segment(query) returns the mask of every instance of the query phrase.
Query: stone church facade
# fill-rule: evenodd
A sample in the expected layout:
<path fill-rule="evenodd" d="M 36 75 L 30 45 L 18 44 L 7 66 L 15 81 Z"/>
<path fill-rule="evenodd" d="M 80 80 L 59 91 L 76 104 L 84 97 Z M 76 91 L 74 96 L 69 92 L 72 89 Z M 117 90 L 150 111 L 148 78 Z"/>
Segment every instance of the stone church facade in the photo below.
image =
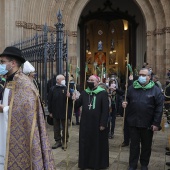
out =
<path fill-rule="evenodd" d="M 131 38 L 126 41 L 127 37 L 126 33 L 120 34 L 120 36 L 116 38 L 113 36 L 117 43 L 117 50 L 119 53 L 118 57 L 124 57 L 122 60 L 118 59 L 121 64 L 128 52 L 133 53 L 133 65 L 140 68 L 144 61 L 148 62 L 150 67 L 152 67 L 153 71 L 159 76 L 163 84 L 165 82 L 167 69 L 170 68 L 170 0 L 109 0 L 111 1 L 103 0 L 28 0 L 0 0 L 0 19 L 1 23 L 0 32 L 0 51 L 2 52 L 5 46 L 11 45 L 15 42 L 23 40 L 32 36 L 37 31 L 41 31 L 44 24 L 46 23 L 52 31 L 56 27 L 53 25 L 57 23 L 57 19 L 56 15 L 59 9 L 62 11 L 63 18 L 63 22 L 65 25 L 64 29 L 68 31 L 69 37 L 68 57 L 72 59 L 73 69 L 75 69 L 77 64 L 81 67 L 84 67 L 80 64 L 86 60 L 84 54 L 86 53 L 81 51 L 87 49 L 81 48 L 82 42 L 82 34 L 81 25 L 83 18 L 86 18 L 96 11 L 100 12 L 100 8 L 106 11 L 114 10 L 121 11 L 123 17 L 126 15 L 134 17 L 137 26 L 135 37 L 135 50 L 127 50 L 132 47 L 127 45 L 131 40 Z M 97 52 L 97 44 L 100 39 L 96 37 L 96 41 L 94 42 L 89 38 L 90 43 L 93 48 L 91 53 Z M 100 32 L 102 29 L 105 30 L 105 24 L 104 19 L 108 20 L 106 15 L 102 22 L 93 22 L 93 24 L 97 23 L 101 29 L 96 31 Z M 90 26 L 88 30 L 92 30 L 91 23 L 92 20 L 100 20 L 99 15 L 85 23 L 84 26 Z M 120 17 L 118 22 L 113 21 L 113 25 L 121 27 L 120 20 L 125 20 Z M 112 9 L 107 6 L 108 10 L 103 7 L 106 2 L 112 6 Z M 104 50 L 109 52 L 110 44 Z M 124 66 L 123 64 L 119 66 L 124 70 Z M 120 43 L 124 50 L 120 50 Z M 86 33 L 86 37 L 88 37 L 88 33 Z M 105 41 L 104 37 L 102 41 Z"/>

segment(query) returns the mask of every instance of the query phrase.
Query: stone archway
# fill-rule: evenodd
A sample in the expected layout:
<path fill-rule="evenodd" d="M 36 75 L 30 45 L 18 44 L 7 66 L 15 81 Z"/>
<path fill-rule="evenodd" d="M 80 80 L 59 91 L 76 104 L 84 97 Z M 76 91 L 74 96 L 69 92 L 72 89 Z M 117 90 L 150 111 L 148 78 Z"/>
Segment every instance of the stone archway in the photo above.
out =
<path fill-rule="evenodd" d="M 1 9 L 1 21 L 2 25 L 0 30 L 1 35 L 0 36 L 3 41 L 0 45 L 1 49 L 15 41 L 24 37 L 29 37 L 34 30 L 29 29 L 25 29 L 23 24 L 23 27 L 18 28 L 15 23 L 17 21 L 22 21 L 28 23 L 34 23 L 38 25 L 44 24 L 44 22 L 53 27 L 56 22 L 56 13 L 60 8 L 63 12 L 64 22 L 66 25 L 67 30 L 71 32 L 69 39 L 70 49 L 69 47 L 70 56 L 74 58 L 76 65 L 77 49 L 77 27 L 79 19 L 83 10 L 90 1 L 91 0 L 47 0 L 35 0 L 26 1 L 20 0 L 12 1 L 6 1 L 2 0 L 0 3 Z M 147 1 L 149 0 L 132 0 L 128 2 L 133 2 L 139 7 L 142 14 L 145 19 L 146 27 L 146 32 L 147 60 L 157 75 L 158 73 L 162 80 L 165 79 L 166 68 L 170 68 L 170 11 L 170 0 Z M 139 63 L 143 60 L 139 58 Z M 123 3 L 127 1 L 122 1 Z M 114 2 L 114 0 L 111 1 Z"/>
<path fill-rule="evenodd" d="M 136 0 L 138 1 L 134 1 L 139 8 L 140 8 L 143 15 L 145 19 L 146 25 L 146 33 L 147 45 L 146 43 L 147 49 L 146 53 L 147 55 L 147 61 L 153 69 L 155 73 L 159 75 L 162 81 L 165 79 L 166 69 L 170 67 L 170 41 L 169 43 L 170 35 L 170 22 L 168 19 L 170 16 L 170 12 L 168 5 L 170 6 L 170 2 L 167 0 L 163 0 L 165 1 L 160 0 L 156 2 L 143 0 Z M 79 17 L 81 13 L 89 1 L 90 0 L 83 0 L 77 1 L 75 0 L 74 6 L 72 10 L 73 11 L 70 11 L 68 19 L 66 19 L 68 27 L 71 32 L 75 32 L 74 33 L 75 36 L 77 32 L 77 27 L 79 19 Z M 77 40 L 76 37 L 73 37 L 69 39 L 71 40 L 70 44 L 70 49 L 76 49 L 77 44 Z M 65 10 L 69 8 L 65 6 L 64 10 Z M 71 53 L 71 55 L 75 55 L 75 53 Z M 67 22 L 69 21 L 74 21 L 72 22 Z"/>

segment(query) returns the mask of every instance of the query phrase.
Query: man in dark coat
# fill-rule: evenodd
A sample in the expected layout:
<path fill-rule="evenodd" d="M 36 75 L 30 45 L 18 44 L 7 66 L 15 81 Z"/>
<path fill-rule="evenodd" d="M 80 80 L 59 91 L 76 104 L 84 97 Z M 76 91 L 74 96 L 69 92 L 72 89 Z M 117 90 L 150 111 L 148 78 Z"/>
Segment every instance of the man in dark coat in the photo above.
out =
<path fill-rule="evenodd" d="M 84 169 L 103 169 L 108 167 L 109 165 L 109 154 L 108 137 L 107 120 L 108 122 L 109 106 L 108 95 L 105 89 L 104 89 L 99 86 L 98 87 L 99 80 L 97 76 L 93 75 L 91 76 L 90 76 L 87 83 L 88 87 L 86 90 L 81 93 L 80 97 L 76 101 L 74 106 L 78 107 L 82 106 L 82 111 L 80 124 L 79 143 L 79 165 L 78 163 L 79 168 Z M 73 99 L 75 99 L 75 95 L 73 95 Z"/>
<path fill-rule="evenodd" d="M 155 86 L 154 82 L 150 80 L 151 76 L 151 73 L 145 68 L 144 68 L 140 70 L 138 80 L 134 81 L 132 85 L 128 88 L 127 98 L 127 102 L 123 102 L 122 105 L 125 109 L 126 105 L 127 107 L 128 112 L 127 117 L 127 121 L 129 126 L 130 138 L 131 139 L 130 146 L 129 170 L 136 170 L 137 168 L 138 160 L 140 155 L 141 170 L 148 170 L 149 158 L 150 160 L 152 142 L 153 132 L 159 130 L 162 117 L 163 105 L 163 97 L 160 89 L 156 86 Z M 140 149 L 140 143 L 141 145 L 141 152 Z"/>
<path fill-rule="evenodd" d="M 52 149 L 55 149 L 61 146 L 64 150 L 65 138 L 65 129 L 66 111 L 66 105 L 67 97 L 70 97 L 70 95 L 67 91 L 67 87 L 65 85 L 65 77 L 62 75 L 58 75 L 56 78 L 56 85 L 51 88 L 49 93 L 48 100 L 48 110 L 50 114 L 51 117 L 53 117 L 54 129 L 54 138 L 56 142 L 52 147 Z M 66 143 L 68 140 L 68 125 L 67 128 L 67 134 Z M 62 137 L 61 134 L 61 126 L 62 128 Z"/>

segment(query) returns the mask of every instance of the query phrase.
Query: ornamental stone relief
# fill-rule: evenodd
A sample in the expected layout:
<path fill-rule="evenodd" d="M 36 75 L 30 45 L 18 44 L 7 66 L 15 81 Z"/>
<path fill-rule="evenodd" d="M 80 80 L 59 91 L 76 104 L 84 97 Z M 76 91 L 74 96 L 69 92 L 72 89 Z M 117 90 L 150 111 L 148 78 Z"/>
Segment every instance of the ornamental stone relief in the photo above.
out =
<path fill-rule="evenodd" d="M 15 24 L 17 27 L 22 27 L 26 29 L 33 29 L 37 31 L 42 31 L 44 26 L 45 25 L 37 25 L 34 23 L 27 23 L 24 21 L 16 21 Z M 55 32 L 56 30 L 57 29 L 51 26 L 48 26 L 48 31 L 51 32 Z"/>

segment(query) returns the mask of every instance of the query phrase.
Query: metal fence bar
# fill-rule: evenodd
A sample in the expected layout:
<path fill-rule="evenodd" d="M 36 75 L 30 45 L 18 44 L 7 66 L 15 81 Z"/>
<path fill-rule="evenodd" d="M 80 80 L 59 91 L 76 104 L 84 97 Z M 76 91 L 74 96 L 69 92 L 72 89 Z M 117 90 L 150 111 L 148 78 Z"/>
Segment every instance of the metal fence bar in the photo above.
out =
<path fill-rule="evenodd" d="M 68 41 L 66 39 L 66 43 L 64 43 L 64 33 L 63 29 L 64 25 L 62 22 L 62 15 L 60 11 L 57 14 L 58 22 L 59 23 L 55 24 L 56 28 L 56 32 L 49 32 L 48 30 L 48 26 L 45 24 L 43 31 L 39 34 L 37 33 L 32 37 L 28 39 L 20 41 L 17 43 L 13 44 L 13 46 L 17 47 L 22 50 L 22 56 L 27 60 L 32 63 L 32 64 L 35 68 L 37 75 L 36 80 L 40 88 L 40 93 L 41 97 L 45 104 L 46 106 L 47 104 L 47 82 L 48 80 L 53 78 L 55 74 L 63 74 L 64 72 L 64 64 L 66 68 L 65 67 L 66 73 L 68 74 L 68 56 L 67 45 Z M 66 82 L 68 77 L 68 75 L 67 74 L 66 76 Z"/>

